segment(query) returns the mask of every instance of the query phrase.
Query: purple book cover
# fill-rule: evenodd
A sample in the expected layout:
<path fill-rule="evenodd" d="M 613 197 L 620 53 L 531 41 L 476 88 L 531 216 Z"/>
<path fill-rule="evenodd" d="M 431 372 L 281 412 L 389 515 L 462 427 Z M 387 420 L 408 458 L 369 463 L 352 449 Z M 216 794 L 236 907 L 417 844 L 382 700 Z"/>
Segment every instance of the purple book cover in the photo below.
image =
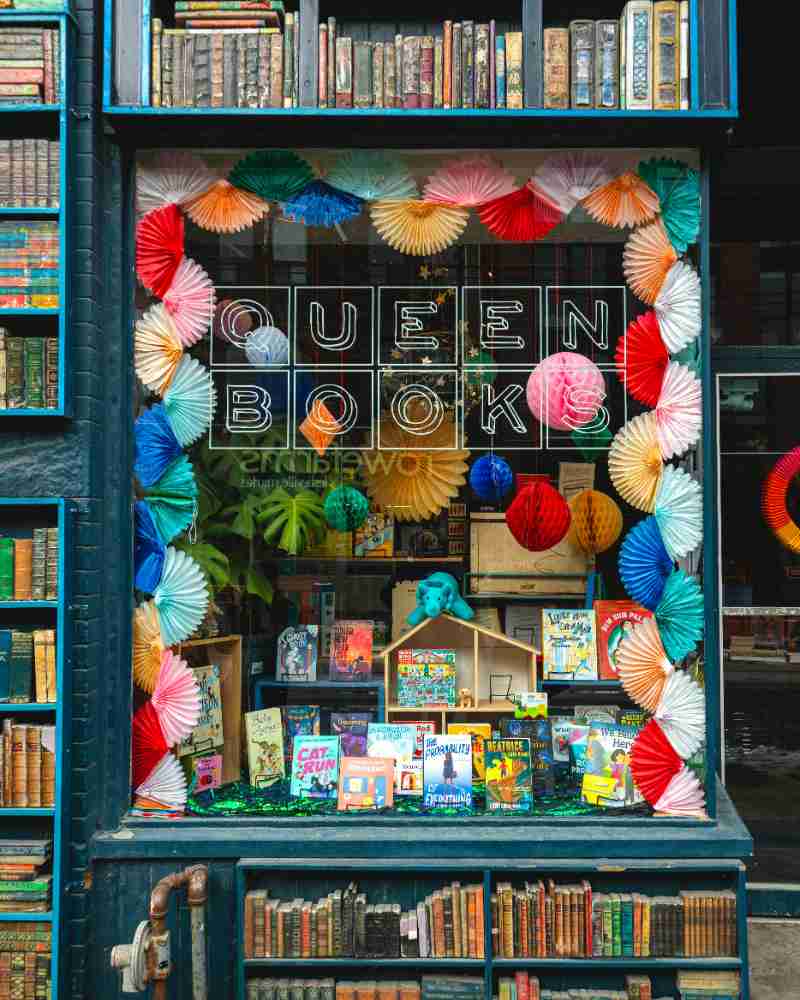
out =
<path fill-rule="evenodd" d="M 367 755 L 367 725 L 375 720 L 372 712 L 332 712 L 331 717 L 331 734 L 339 736 L 342 757 L 362 757 Z"/>

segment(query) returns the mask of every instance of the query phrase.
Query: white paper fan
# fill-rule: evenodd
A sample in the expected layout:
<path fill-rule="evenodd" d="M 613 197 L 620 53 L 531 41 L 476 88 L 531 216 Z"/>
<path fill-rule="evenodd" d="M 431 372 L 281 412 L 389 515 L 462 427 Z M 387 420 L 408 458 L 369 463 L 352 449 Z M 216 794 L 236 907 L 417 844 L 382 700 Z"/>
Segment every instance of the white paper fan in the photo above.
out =
<path fill-rule="evenodd" d="M 684 671 L 675 671 L 667 679 L 654 715 L 664 733 L 677 753 L 686 761 L 704 745 L 706 718 L 705 711 L 705 697 L 702 688 Z"/>
<path fill-rule="evenodd" d="M 656 410 L 657 435 L 662 457 L 667 460 L 674 456 L 680 456 L 696 444 L 699 439 L 702 427 L 702 389 L 700 381 L 689 368 L 676 362 L 671 362 L 666 369 Z"/>
<path fill-rule="evenodd" d="M 701 543 L 703 534 L 702 525 L 703 506 L 701 486 L 685 470 L 668 465 L 664 470 L 655 501 L 655 516 L 664 545 L 671 559 L 675 561 L 685 557 Z"/>
<path fill-rule="evenodd" d="M 705 813 L 705 795 L 704 790 L 697 777 L 691 769 L 684 765 L 678 773 L 673 776 L 662 795 L 653 805 L 656 812 L 679 816 L 704 817 Z"/>
<path fill-rule="evenodd" d="M 198 628 L 206 613 L 208 605 L 208 590 L 204 575 L 197 563 L 187 554 L 170 546 L 167 551 L 161 580 L 153 595 L 153 600 L 158 610 L 164 646 L 171 646 L 186 639 Z"/>
<path fill-rule="evenodd" d="M 608 183 L 611 179 L 607 161 L 602 157 L 581 151 L 577 151 L 551 157 L 536 171 L 534 178 L 538 188 L 560 207 L 565 215 L 570 213 L 576 205 L 594 191 Z"/>
<path fill-rule="evenodd" d="M 172 754 L 168 752 L 159 762 L 144 782 L 134 790 L 137 797 L 155 802 L 171 809 L 183 809 L 187 801 L 187 785 L 183 769 L 178 761 Z"/>
<path fill-rule="evenodd" d="M 137 210 L 140 214 L 171 204 L 181 205 L 206 191 L 217 180 L 211 170 L 196 156 L 187 152 L 161 152 L 150 161 L 137 168 L 136 198 Z"/>
<path fill-rule="evenodd" d="M 655 300 L 654 307 L 658 319 L 659 329 L 665 345 L 671 354 L 677 353 L 689 345 L 700 335 L 702 327 L 701 292 L 700 280 L 696 271 L 684 261 L 677 261 L 670 269 Z"/>

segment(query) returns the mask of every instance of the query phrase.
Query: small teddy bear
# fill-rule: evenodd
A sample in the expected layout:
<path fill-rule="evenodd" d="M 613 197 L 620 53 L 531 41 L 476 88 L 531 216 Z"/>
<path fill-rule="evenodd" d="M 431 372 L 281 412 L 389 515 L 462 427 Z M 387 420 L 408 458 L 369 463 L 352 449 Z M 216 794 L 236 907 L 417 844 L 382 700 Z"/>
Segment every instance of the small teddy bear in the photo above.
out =
<path fill-rule="evenodd" d="M 472 692 L 470 688 L 460 688 L 458 692 L 458 708 L 474 708 L 474 700 Z"/>

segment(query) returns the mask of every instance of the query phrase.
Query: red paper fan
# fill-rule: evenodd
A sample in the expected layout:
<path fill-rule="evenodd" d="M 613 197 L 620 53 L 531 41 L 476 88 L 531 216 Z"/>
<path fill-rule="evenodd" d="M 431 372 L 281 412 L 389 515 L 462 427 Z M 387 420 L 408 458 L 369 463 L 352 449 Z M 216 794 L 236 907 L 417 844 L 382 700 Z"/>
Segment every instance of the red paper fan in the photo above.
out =
<path fill-rule="evenodd" d="M 138 224 L 136 235 L 136 268 L 137 274 L 144 287 L 162 299 L 170 287 L 184 253 L 184 217 L 177 205 L 169 205 L 147 213 Z"/>
<path fill-rule="evenodd" d="M 636 738 L 631 749 L 631 770 L 636 786 L 651 806 L 658 802 L 672 779 L 682 768 L 683 762 L 655 720 L 650 720 Z"/>
<path fill-rule="evenodd" d="M 155 710 L 151 702 L 147 701 L 134 715 L 132 726 L 132 786 L 137 788 L 144 782 L 166 753 L 168 748 Z"/>
<path fill-rule="evenodd" d="M 615 359 L 617 374 L 632 397 L 647 406 L 654 407 L 658 401 L 666 368 L 669 362 L 669 355 L 661 337 L 657 318 L 655 312 L 649 311 L 630 323 L 626 332 L 617 342 Z"/>
<path fill-rule="evenodd" d="M 510 241 L 527 242 L 534 241 L 544 236 L 563 220 L 564 215 L 559 206 L 537 188 L 533 181 L 529 181 L 521 188 L 508 194 L 487 202 L 478 208 L 478 215 L 489 231 L 499 238 Z"/>

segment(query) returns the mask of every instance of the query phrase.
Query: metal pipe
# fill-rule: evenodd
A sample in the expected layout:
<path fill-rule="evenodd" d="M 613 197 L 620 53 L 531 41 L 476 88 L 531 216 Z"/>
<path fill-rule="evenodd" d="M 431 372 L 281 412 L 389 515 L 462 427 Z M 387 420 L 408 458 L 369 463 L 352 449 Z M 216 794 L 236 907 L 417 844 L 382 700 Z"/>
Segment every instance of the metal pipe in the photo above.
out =
<path fill-rule="evenodd" d="M 151 892 L 149 917 L 154 944 L 163 941 L 168 948 L 168 935 L 166 920 L 172 891 L 185 885 L 191 913 L 192 943 L 192 971 L 194 1000 L 207 1000 L 207 975 L 205 955 L 205 932 L 204 911 L 208 889 L 208 868 L 203 865 L 193 865 L 180 872 L 170 874 L 160 879 Z M 153 1000 L 167 1000 L 167 982 L 171 969 L 170 962 L 157 962 L 157 955 L 160 950 L 157 944 L 149 951 L 149 979 L 153 984 Z"/>
<path fill-rule="evenodd" d="M 208 870 L 206 866 L 198 865 L 186 870 L 191 872 L 188 883 L 187 896 L 190 909 L 193 995 L 193 1000 L 207 1000 L 208 992 L 206 957 L 205 907 L 208 891 Z"/>

